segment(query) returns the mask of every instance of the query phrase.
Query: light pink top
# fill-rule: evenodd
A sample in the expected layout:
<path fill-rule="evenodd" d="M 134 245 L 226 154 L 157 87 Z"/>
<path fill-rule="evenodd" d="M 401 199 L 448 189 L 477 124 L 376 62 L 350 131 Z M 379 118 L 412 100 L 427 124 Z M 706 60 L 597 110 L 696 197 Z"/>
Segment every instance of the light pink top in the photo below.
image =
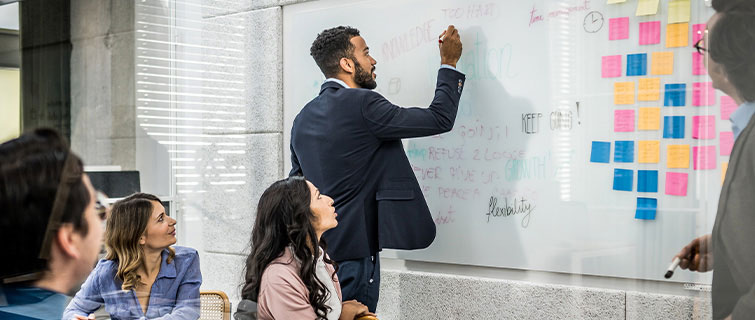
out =
<path fill-rule="evenodd" d="M 258 316 L 259 320 L 276 319 L 316 319 L 316 314 L 308 299 L 309 293 L 304 283 L 298 275 L 300 266 L 299 262 L 295 259 L 289 248 L 286 248 L 283 254 L 268 265 L 262 275 L 260 290 L 258 297 Z M 341 288 L 333 266 L 325 263 L 328 273 L 333 275 L 333 283 L 338 295 L 338 301 L 342 300 Z"/>

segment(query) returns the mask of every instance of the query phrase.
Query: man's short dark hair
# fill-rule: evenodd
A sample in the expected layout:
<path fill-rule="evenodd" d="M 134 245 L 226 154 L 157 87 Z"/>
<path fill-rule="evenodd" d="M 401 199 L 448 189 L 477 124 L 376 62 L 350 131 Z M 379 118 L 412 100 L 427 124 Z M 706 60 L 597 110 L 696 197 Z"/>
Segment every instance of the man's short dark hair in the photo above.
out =
<path fill-rule="evenodd" d="M 340 67 L 340 59 L 344 57 L 354 59 L 354 47 L 350 41 L 352 37 L 360 36 L 359 30 L 346 26 L 340 26 L 322 31 L 316 38 L 312 44 L 309 52 L 322 72 L 327 77 L 334 77 L 339 73 Z"/>
<path fill-rule="evenodd" d="M 64 199 L 60 223 L 71 223 L 75 230 L 85 236 L 89 230 L 83 214 L 90 201 L 90 193 L 82 180 L 83 166 L 81 159 L 69 150 L 67 143 L 57 132 L 51 129 L 37 129 L 0 145 L 0 242 L 2 246 L 0 253 L 0 279 L 4 279 L 44 271 L 48 269 L 48 261 L 39 258 L 43 240 L 59 187 L 67 158 L 72 172 L 66 172 L 67 179 L 64 183 L 69 189 L 68 198 Z"/>
<path fill-rule="evenodd" d="M 748 102 L 755 102 L 755 59 L 751 58 L 755 50 L 755 6 L 754 1 L 749 1 L 749 8 L 742 4 L 735 7 L 732 3 L 727 11 L 720 11 L 720 17 L 710 31 L 709 52 L 711 59 L 722 66 L 730 83 L 734 86 L 741 98 Z M 745 1 L 733 1 L 733 3 L 742 3 Z"/>

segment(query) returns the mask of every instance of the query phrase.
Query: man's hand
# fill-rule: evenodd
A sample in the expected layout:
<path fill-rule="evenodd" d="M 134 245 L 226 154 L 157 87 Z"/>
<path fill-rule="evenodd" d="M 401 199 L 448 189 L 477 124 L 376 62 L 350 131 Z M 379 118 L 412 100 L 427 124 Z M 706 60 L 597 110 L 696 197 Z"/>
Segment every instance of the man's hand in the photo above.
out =
<path fill-rule="evenodd" d="M 462 53 L 462 45 L 458 31 L 453 25 L 449 25 L 447 29 L 441 33 L 439 37 L 442 41 L 439 43 L 439 47 L 441 59 L 441 64 L 449 65 L 455 67 Z"/>
<path fill-rule="evenodd" d="M 680 260 L 679 266 L 683 269 L 689 269 L 690 271 L 705 272 L 709 271 L 713 269 L 713 255 L 711 242 L 711 234 L 707 234 L 696 238 L 687 245 L 676 255 Z"/>

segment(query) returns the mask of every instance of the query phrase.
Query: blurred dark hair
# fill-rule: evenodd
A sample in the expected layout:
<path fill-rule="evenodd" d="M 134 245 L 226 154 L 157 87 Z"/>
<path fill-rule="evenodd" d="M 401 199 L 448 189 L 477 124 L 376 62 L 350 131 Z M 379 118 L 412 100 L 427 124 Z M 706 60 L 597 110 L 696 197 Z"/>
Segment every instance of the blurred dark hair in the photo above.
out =
<path fill-rule="evenodd" d="M 315 217 L 310 208 L 311 196 L 309 188 L 304 177 L 300 176 L 293 176 L 274 183 L 264 191 L 259 201 L 256 217 L 251 238 L 251 250 L 245 265 L 245 281 L 241 294 L 242 298 L 257 302 L 260 289 L 262 275 L 265 269 L 274 260 L 283 254 L 286 247 L 290 247 L 296 261 L 290 263 L 300 263 L 299 275 L 306 287 L 309 293 L 308 299 L 316 314 L 318 319 L 325 319 L 330 309 L 326 304 L 329 294 L 325 286 L 316 276 L 316 263 L 322 249 L 323 255 L 327 248 L 324 239 L 320 239 L 319 246 L 313 243 L 317 238 L 312 222 Z M 324 256 L 324 261 L 337 267 L 333 261 Z"/>
<path fill-rule="evenodd" d="M 48 261 L 39 257 L 43 242 L 59 187 L 65 187 L 69 189 L 67 199 L 62 199 L 63 206 L 60 219 L 61 224 L 71 223 L 77 232 L 86 236 L 88 229 L 84 213 L 90 201 L 90 194 L 82 179 L 83 171 L 83 163 L 77 155 L 70 151 L 66 140 L 55 130 L 42 128 L 24 134 L 0 145 L 0 243 L 4 244 L 0 254 L 0 278 L 9 278 L 22 275 L 46 271 L 48 267 Z M 67 160 L 69 163 L 65 181 L 60 182 Z M 49 241 L 54 241 L 54 237 L 50 237 Z"/>
<path fill-rule="evenodd" d="M 340 67 L 340 59 L 344 57 L 354 59 L 354 46 L 350 43 L 351 37 L 360 36 L 359 30 L 348 26 L 340 26 L 329 29 L 327 29 L 318 34 L 311 46 L 310 51 L 311 55 L 322 72 L 327 77 L 334 77 L 339 73 Z"/>
<path fill-rule="evenodd" d="M 727 11 L 719 12 L 720 17 L 710 30 L 708 48 L 711 59 L 722 66 L 730 83 L 734 86 L 741 98 L 749 102 L 755 101 L 755 59 L 752 58 L 755 51 L 755 10 L 744 10 L 747 6 L 743 4 L 735 5 L 737 3 L 744 3 L 745 1 L 732 1 Z M 755 1 L 747 1 L 750 9 L 755 8 Z"/>
<path fill-rule="evenodd" d="M 755 12 L 755 1 L 751 0 L 712 0 L 711 6 L 713 7 L 716 12 L 736 11 L 743 12 Z"/>

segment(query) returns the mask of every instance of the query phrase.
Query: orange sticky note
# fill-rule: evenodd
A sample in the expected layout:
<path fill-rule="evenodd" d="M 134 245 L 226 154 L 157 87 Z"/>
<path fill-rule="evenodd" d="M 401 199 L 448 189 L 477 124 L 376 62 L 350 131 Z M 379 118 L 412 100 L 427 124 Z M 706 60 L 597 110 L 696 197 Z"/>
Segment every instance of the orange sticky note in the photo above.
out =
<path fill-rule="evenodd" d="M 626 105 L 635 103 L 635 93 L 634 82 L 614 82 L 614 103 L 617 105 Z"/>
<path fill-rule="evenodd" d="M 667 145 L 667 168 L 689 168 L 690 146 L 688 145 Z"/>
<path fill-rule="evenodd" d="M 671 75 L 673 72 L 674 60 L 674 56 L 673 52 L 653 52 L 651 56 L 651 75 Z"/>
<path fill-rule="evenodd" d="M 660 120 L 661 108 L 657 107 L 644 107 L 639 109 L 638 130 L 660 130 Z"/>
<path fill-rule="evenodd" d="M 642 140 L 638 142 L 638 163 L 659 163 L 660 145 L 660 141 L 654 140 Z"/>
<path fill-rule="evenodd" d="M 660 99 L 660 78 L 641 78 L 639 80 L 638 101 L 656 101 Z"/>
<path fill-rule="evenodd" d="M 728 168 L 728 162 L 723 162 L 721 166 L 721 182 L 723 185 L 725 178 L 726 172 Z"/>
<path fill-rule="evenodd" d="M 689 23 L 679 23 L 675 24 L 668 24 L 666 27 L 666 48 L 679 47 L 684 47 L 688 45 L 689 29 Z"/>

